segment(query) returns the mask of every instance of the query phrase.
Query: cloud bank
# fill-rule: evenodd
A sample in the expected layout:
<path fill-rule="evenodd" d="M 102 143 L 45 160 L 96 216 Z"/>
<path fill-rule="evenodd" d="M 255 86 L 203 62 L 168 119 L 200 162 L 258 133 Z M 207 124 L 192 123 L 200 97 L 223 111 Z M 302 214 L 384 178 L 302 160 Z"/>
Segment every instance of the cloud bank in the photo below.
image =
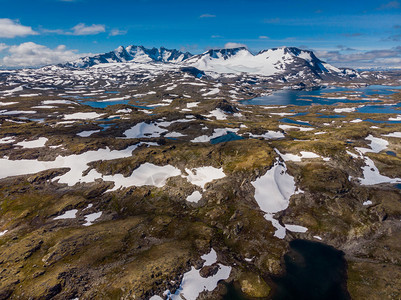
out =
<path fill-rule="evenodd" d="M 16 21 L 6 18 L 2 18 L 1 20 L 0 18 L 0 38 L 9 38 L 22 37 L 30 35 L 34 35 L 39 34 L 30 28 L 32 27 L 22 25 L 20 24 Z"/>
<path fill-rule="evenodd" d="M 76 50 L 68 50 L 65 45 L 60 45 L 53 49 L 31 42 L 27 42 L 19 45 L 7 46 L 8 50 L 8 54 L 0 60 L 0 65 L 4 67 L 35 67 L 47 65 L 56 64 L 76 59 L 87 54 L 78 54 Z"/>

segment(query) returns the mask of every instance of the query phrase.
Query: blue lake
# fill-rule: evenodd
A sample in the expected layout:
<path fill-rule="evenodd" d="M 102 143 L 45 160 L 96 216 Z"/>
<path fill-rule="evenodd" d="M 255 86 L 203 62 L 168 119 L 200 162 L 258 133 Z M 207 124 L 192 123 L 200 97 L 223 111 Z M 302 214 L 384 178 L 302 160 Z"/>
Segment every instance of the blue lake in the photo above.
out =
<path fill-rule="evenodd" d="M 233 132 L 226 132 L 228 133 L 224 135 L 210 140 L 211 145 L 212 144 L 216 144 L 224 142 L 239 140 L 244 139 L 244 138 L 238 135 Z"/>
<path fill-rule="evenodd" d="M 123 104 L 128 105 L 128 104 L 130 100 L 120 100 L 116 101 L 86 101 L 82 102 L 82 104 L 87 105 L 94 108 L 105 108 L 112 105 Z"/>
<path fill-rule="evenodd" d="M 306 122 L 298 121 L 287 118 L 283 118 L 279 120 L 280 122 L 292 124 L 301 125 L 307 126 L 311 126 L 310 124 Z"/>
<path fill-rule="evenodd" d="M 103 122 L 107 122 L 120 119 L 120 118 L 119 116 L 115 116 L 113 117 L 112 117 L 100 119 L 97 121 Z"/>
<path fill-rule="evenodd" d="M 400 124 L 401 122 L 401 121 L 397 121 L 381 120 L 365 119 L 364 121 L 373 123 L 382 124 Z"/>
<path fill-rule="evenodd" d="M 384 114 L 391 113 L 396 113 L 401 114 L 401 110 L 396 108 L 401 108 L 401 102 L 394 105 L 367 105 L 356 109 L 356 112 L 361 113 L 380 113 Z"/>
<path fill-rule="evenodd" d="M 331 87 L 313 90 L 279 90 L 270 95 L 255 98 L 248 100 L 241 101 L 242 104 L 249 105 L 286 105 L 309 106 L 313 104 L 327 105 L 331 105 L 339 103 L 358 103 L 371 102 L 368 100 L 357 100 L 341 99 L 344 95 L 339 96 L 338 98 L 330 95 L 331 99 L 324 98 L 323 96 L 328 93 L 343 92 L 349 92 L 352 94 L 357 94 L 361 97 L 365 97 L 373 95 L 390 95 L 394 93 L 394 90 L 401 90 L 401 86 L 390 86 L 372 85 L 367 87 L 357 88 Z"/>

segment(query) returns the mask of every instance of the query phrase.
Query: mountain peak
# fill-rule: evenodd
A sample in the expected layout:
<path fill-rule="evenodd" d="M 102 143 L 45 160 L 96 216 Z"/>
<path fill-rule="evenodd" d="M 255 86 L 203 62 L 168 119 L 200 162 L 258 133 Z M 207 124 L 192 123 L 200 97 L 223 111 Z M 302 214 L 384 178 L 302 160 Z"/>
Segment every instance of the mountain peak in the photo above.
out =
<path fill-rule="evenodd" d="M 156 62 L 171 63 L 178 63 L 183 61 L 188 58 L 194 56 L 188 52 L 185 53 L 175 49 L 170 50 L 163 47 L 157 48 L 154 47 L 150 49 L 146 48 L 143 46 L 130 45 L 126 47 L 120 46 L 113 51 L 89 57 L 83 57 L 77 60 L 62 65 L 60 66 L 79 68 L 84 68 L 103 63 L 133 62 L 142 63 Z"/>

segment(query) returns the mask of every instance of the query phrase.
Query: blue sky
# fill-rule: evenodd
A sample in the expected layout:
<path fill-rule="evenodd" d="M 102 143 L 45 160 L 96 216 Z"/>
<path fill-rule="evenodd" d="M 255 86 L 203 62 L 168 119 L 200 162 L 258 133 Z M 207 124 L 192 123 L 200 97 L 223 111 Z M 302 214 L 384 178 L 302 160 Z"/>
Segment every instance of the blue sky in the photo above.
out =
<path fill-rule="evenodd" d="M 389 1 L 367 0 L 363 1 L 269 0 L 198 1 L 125 0 L 106 1 L 102 0 L 0 0 L 0 65 L 7 67 L 48 64 L 71 59 L 90 53 L 100 53 L 110 51 L 121 45 L 143 45 L 147 47 L 158 47 L 162 46 L 200 53 L 210 48 L 224 47 L 228 43 L 236 43 L 245 45 L 252 51 L 281 46 L 294 46 L 314 50 L 318 56 L 338 66 L 365 67 L 379 66 L 390 67 L 401 67 L 401 1 Z"/>

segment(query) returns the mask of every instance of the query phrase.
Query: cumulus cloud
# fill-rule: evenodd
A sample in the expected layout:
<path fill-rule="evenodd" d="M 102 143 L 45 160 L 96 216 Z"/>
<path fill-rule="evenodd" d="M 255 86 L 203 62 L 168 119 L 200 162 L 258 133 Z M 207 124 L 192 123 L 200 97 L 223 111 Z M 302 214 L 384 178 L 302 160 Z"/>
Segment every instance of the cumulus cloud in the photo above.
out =
<path fill-rule="evenodd" d="M 105 29 L 105 25 L 99 24 L 93 24 L 89 26 L 88 26 L 83 23 L 80 23 L 78 24 L 72 28 L 73 32 L 71 33 L 74 35 L 95 35 L 106 31 Z"/>
<path fill-rule="evenodd" d="M 203 14 L 199 16 L 201 17 L 199 18 L 215 18 L 216 16 L 217 15 L 209 14 Z"/>
<path fill-rule="evenodd" d="M 377 50 L 365 51 L 355 51 L 352 53 L 344 53 L 340 51 L 315 51 L 316 55 L 320 58 L 332 64 L 344 67 L 348 66 L 349 67 L 359 68 L 370 67 L 395 67 L 400 64 L 401 58 L 401 46 L 390 49 Z"/>
<path fill-rule="evenodd" d="M 0 60 L 0 64 L 4 67 L 34 67 L 47 65 L 60 63 L 76 59 L 85 55 L 79 53 L 78 55 L 77 50 L 68 50 L 65 45 L 60 45 L 53 49 L 31 42 L 27 42 L 19 45 L 8 46 L 8 54 Z"/>
<path fill-rule="evenodd" d="M 10 19 L 5 18 L 1 18 L 3 19 L 0 19 L 0 37 L 3 38 L 13 38 L 19 36 L 35 35 L 39 33 L 33 31 L 31 27 L 22 25 L 18 22 Z"/>
<path fill-rule="evenodd" d="M 229 42 L 230 43 L 226 43 L 224 46 L 224 48 L 229 49 L 234 48 L 238 48 L 243 47 L 248 48 L 247 45 L 239 43 Z"/>

